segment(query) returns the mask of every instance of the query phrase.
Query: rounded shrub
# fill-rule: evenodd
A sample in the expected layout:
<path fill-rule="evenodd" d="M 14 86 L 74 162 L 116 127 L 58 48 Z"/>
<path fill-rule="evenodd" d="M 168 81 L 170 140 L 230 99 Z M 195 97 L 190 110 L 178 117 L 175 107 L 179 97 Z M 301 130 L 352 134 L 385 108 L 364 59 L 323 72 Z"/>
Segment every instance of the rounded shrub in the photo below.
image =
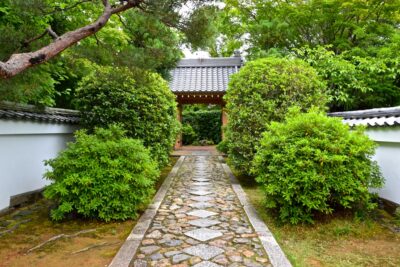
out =
<path fill-rule="evenodd" d="M 122 128 L 111 125 L 109 129 L 96 128 L 93 135 L 89 135 L 83 129 L 75 133 L 76 141 L 68 144 L 67 149 L 61 152 L 57 158 L 46 161 L 47 165 L 51 166 L 52 170 L 45 173 L 45 177 L 54 182 L 46 188 L 44 193 L 45 197 L 56 201 L 58 207 L 51 212 L 51 217 L 55 220 L 61 220 L 69 214 L 74 213 L 90 218 L 95 218 L 106 221 L 113 220 L 122 220 L 130 218 L 135 218 L 138 208 L 147 203 L 154 190 L 154 185 L 159 175 L 157 164 L 151 157 L 149 151 L 142 145 L 141 141 L 125 137 Z"/>
<path fill-rule="evenodd" d="M 266 197 L 266 207 L 277 210 L 282 221 L 294 224 L 301 222 L 307 222 L 312 223 L 315 213 L 328 214 L 339 208 L 366 210 L 373 208 L 369 188 L 382 187 L 383 179 L 375 162 L 370 160 L 375 150 L 375 143 L 363 133 L 364 128 L 349 129 L 349 126 L 343 124 L 339 118 L 331 118 L 313 108 L 307 113 L 300 113 L 300 109 L 296 107 L 290 110 L 284 122 L 272 122 L 264 133 L 253 162 L 254 166 L 253 171 Z"/>
<path fill-rule="evenodd" d="M 234 168 L 242 174 L 249 174 L 256 147 L 261 134 L 265 130 L 265 126 L 272 121 L 280 121 L 286 113 L 288 108 L 293 105 L 299 105 L 304 111 L 313 106 L 325 107 L 326 99 L 324 92 L 323 94 L 324 85 L 318 77 L 314 69 L 301 60 L 296 60 L 277 58 L 264 58 L 247 63 L 237 74 L 232 75 L 225 99 L 227 103 L 227 111 L 229 119 L 226 131 L 226 137 L 229 159 Z"/>
<path fill-rule="evenodd" d="M 127 132 L 127 136 L 130 137 L 143 140 L 144 145 L 149 148 L 161 167 L 168 163 L 168 157 L 176 138 L 179 127 L 179 122 L 177 121 L 175 97 L 168 86 L 167 82 L 158 74 L 135 68 L 120 68 L 102 67 L 87 77 L 81 82 L 76 95 L 78 109 L 82 112 L 81 123 L 89 132 L 93 131 L 94 127 L 104 127 L 113 123 L 120 123 Z"/>

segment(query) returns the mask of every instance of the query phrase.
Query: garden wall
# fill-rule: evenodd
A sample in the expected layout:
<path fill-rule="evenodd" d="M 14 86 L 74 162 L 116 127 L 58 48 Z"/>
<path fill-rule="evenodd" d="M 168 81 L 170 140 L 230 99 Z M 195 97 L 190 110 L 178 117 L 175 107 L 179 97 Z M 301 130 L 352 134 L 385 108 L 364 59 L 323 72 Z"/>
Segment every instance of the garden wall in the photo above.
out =
<path fill-rule="evenodd" d="M 374 158 L 378 163 L 385 179 L 385 183 L 382 189 L 377 191 L 380 197 L 390 201 L 400 206 L 400 106 L 398 107 L 386 108 L 382 108 L 354 111 L 330 113 L 329 116 L 341 117 L 343 118 L 343 122 L 351 126 L 362 125 L 366 126 L 366 133 L 371 139 L 375 141 L 378 145 Z"/>
<path fill-rule="evenodd" d="M 383 188 L 378 191 L 380 197 L 391 201 L 395 203 L 400 205 L 400 126 L 395 127 L 371 127 L 366 130 L 366 132 L 370 138 L 378 143 L 378 147 L 374 158 L 378 163 L 381 169 L 382 173 L 385 178 L 385 184 Z"/>
<path fill-rule="evenodd" d="M 76 112 L 72 111 L 57 109 L 46 109 L 42 111 L 33 111 L 31 106 L 9 106 L 0 104 L 0 211 L 4 210 L 9 207 L 11 200 L 11 206 L 19 204 L 20 201 L 26 200 L 25 193 L 43 188 L 49 182 L 42 178 L 46 168 L 43 161 L 55 157 L 59 151 L 65 148 L 67 142 L 72 140 L 74 131 L 78 128 L 77 124 L 79 118 Z"/>

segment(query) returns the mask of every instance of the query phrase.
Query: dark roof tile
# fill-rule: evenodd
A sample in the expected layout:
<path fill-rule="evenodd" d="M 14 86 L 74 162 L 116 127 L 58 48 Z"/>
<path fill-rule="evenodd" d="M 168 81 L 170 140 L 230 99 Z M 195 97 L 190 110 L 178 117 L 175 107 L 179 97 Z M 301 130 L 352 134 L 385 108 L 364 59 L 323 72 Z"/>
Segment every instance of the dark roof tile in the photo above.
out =
<path fill-rule="evenodd" d="M 386 108 L 380 108 L 354 111 L 340 112 L 329 113 L 328 115 L 334 117 L 343 117 L 343 122 L 351 126 L 362 125 L 371 127 L 386 126 L 400 126 L 400 106 L 396 107 Z"/>
<path fill-rule="evenodd" d="M 179 62 L 176 68 L 171 71 L 172 78 L 170 84 L 171 89 L 174 93 L 187 92 L 193 92 L 197 93 L 206 92 L 225 92 L 227 88 L 230 76 L 238 71 L 242 65 L 241 57 L 233 57 L 231 58 L 218 58 L 196 59 L 184 59 Z"/>
<path fill-rule="evenodd" d="M 41 109 L 31 105 L 26 105 L 18 104 L 7 102 L 0 102 L 0 119 L 15 120 L 22 120 L 39 121 L 46 122 L 59 123 L 78 124 L 80 120 L 79 112 L 74 110 L 61 109 L 57 108 L 48 108 L 48 107 Z"/>

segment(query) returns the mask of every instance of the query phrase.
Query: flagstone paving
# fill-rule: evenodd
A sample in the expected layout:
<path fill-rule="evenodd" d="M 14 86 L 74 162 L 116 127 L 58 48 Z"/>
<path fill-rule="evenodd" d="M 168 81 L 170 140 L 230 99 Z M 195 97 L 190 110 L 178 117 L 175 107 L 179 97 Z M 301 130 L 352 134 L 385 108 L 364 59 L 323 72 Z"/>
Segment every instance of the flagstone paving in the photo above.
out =
<path fill-rule="evenodd" d="M 251 225 L 223 169 L 216 156 L 193 156 L 185 158 L 176 176 L 141 243 L 133 260 L 133 266 L 137 267 L 158 266 L 156 267 L 171 266 L 181 267 L 192 266 L 198 267 L 239 266 L 255 267 L 260 266 L 271 266 L 266 253 L 257 235 Z"/>

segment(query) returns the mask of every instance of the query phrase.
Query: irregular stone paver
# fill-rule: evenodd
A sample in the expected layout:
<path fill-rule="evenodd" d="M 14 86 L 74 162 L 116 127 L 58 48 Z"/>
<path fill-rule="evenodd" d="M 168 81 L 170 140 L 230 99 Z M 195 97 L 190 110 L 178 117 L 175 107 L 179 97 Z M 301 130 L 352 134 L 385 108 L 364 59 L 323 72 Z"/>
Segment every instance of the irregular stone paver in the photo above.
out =
<path fill-rule="evenodd" d="M 179 263 L 186 260 L 190 258 L 190 256 L 185 254 L 177 254 L 179 255 L 174 255 L 172 259 L 172 263 L 175 264 Z"/>
<path fill-rule="evenodd" d="M 229 180 L 217 158 L 213 156 L 194 156 L 185 158 L 176 176 L 141 243 L 133 260 L 134 266 L 186 266 L 207 267 L 230 266 L 269 266 L 269 260 L 257 235 L 249 222 L 237 196 L 233 190 Z"/>

